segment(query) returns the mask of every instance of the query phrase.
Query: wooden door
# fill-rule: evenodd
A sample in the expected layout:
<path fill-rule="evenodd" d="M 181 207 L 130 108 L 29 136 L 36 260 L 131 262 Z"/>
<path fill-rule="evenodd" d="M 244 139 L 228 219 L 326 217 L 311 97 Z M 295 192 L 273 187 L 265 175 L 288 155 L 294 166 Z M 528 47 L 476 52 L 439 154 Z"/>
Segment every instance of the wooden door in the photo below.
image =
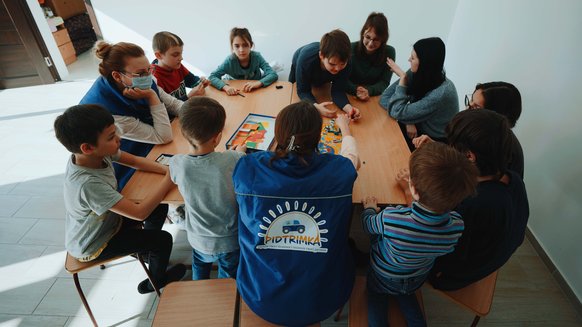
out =
<path fill-rule="evenodd" d="M 54 83 L 59 77 L 36 25 L 26 1 L 18 0 L 0 0 L 0 89 Z"/>

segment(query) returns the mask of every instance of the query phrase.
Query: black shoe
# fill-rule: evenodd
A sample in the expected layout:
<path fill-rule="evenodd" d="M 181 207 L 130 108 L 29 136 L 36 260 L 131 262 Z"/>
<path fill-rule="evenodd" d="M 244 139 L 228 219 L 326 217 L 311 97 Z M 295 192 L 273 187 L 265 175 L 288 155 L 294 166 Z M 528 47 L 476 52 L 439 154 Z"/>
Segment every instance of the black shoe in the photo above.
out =
<path fill-rule="evenodd" d="M 178 281 L 182 279 L 186 273 L 186 266 L 182 264 L 176 264 L 166 271 L 165 276 L 165 280 L 162 284 L 160 282 L 158 286 L 160 289 L 164 287 L 168 284 L 172 282 Z M 137 289 L 140 294 L 145 294 L 150 293 L 155 291 L 148 278 L 139 283 Z"/>

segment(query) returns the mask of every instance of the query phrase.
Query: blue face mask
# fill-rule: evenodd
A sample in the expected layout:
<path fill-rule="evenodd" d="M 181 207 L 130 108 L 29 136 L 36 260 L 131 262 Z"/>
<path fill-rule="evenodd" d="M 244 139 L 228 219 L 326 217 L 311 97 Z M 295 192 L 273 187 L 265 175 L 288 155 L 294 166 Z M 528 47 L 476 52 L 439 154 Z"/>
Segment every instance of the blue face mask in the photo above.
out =
<path fill-rule="evenodd" d="M 150 75 L 137 77 L 132 77 L 132 87 L 137 88 L 144 90 L 146 90 L 151 89 L 152 79 L 153 78 L 151 74 Z"/>

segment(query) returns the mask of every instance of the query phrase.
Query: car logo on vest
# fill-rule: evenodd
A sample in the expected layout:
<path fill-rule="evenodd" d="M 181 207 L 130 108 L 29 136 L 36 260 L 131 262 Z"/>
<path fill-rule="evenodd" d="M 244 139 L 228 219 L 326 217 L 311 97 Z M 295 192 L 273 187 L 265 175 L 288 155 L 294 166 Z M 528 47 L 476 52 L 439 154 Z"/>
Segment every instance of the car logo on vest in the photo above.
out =
<path fill-rule="evenodd" d="M 323 246 L 328 240 L 320 235 L 328 233 L 328 229 L 320 229 L 320 227 L 326 224 L 326 220 L 318 220 L 321 216 L 321 212 L 316 212 L 315 206 L 310 206 L 305 202 L 300 206 L 299 201 L 294 201 L 292 209 L 291 204 L 286 200 L 283 205 L 279 204 L 272 210 L 268 210 L 270 217 L 262 217 L 264 223 L 259 226 L 261 230 L 257 235 L 263 239 L 263 243 L 255 247 L 258 249 L 292 250 L 319 253 L 327 253 L 328 249 Z"/>

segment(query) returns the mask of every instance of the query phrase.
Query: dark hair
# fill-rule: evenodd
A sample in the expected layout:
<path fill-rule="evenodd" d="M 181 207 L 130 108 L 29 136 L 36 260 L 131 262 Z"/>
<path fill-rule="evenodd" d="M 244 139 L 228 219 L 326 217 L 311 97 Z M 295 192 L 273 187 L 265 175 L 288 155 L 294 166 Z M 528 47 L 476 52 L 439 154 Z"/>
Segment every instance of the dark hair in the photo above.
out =
<path fill-rule="evenodd" d="M 307 165 L 306 157 L 310 156 L 316 152 L 321 135 L 322 124 L 323 122 L 319 112 L 313 104 L 305 101 L 301 101 L 287 106 L 279 112 L 276 119 L 275 126 L 275 140 L 277 143 L 275 154 L 271 160 L 272 161 L 286 157 L 291 152 L 295 153 L 304 164 Z M 293 136 L 293 150 L 288 150 L 291 140 Z"/>
<path fill-rule="evenodd" d="M 413 73 L 412 80 L 407 90 L 408 94 L 413 96 L 413 102 L 417 101 L 424 97 L 428 92 L 438 87 L 445 81 L 446 77 L 443 67 L 445 58 L 445 43 L 438 37 L 432 37 L 419 40 L 413 46 L 415 52 L 419 61 L 419 66 L 417 72 Z"/>
<path fill-rule="evenodd" d="M 419 195 L 419 202 L 437 213 L 442 213 L 450 211 L 458 205 L 461 201 L 474 193 L 477 183 L 478 170 L 463 154 L 451 147 L 439 142 L 433 142 L 424 145 L 412 153 L 409 164 L 410 174 L 411 181 Z"/>
<path fill-rule="evenodd" d="M 155 34 L 152 41 L 152 46 L 154 51 L 157 51 L 163 54 L 168 51 L 172 47 L 183 46 L 184 44 L 181 38 L 175 34 L 167 31 L 163 31 Z"/>
<path fill-rule="evenodd" d="M 240 37 L 249 43 L 250 47 L 253 47 L 254 45 L 251 35 L 248 29 L 246 28 L 239 28 L 235 27 L 231 30 L 230 35 L 230 45 L 229 43 L 230 48 L 232 48 L 232 44 L 234 40 L 235 37 Z"/>
<path fill-rule="evenodd" d="M 102 61 L 99 64 L 99 73 L 110 82 L 114 82 L 112 75 L 113 70 L 114 71 L 124 72 L 127 57 L 137 58 L 140 57 L 145 56 L 143 49 L 137 45 L 131 43 L 121 42 L 112 45 L 104 41 L 98 41 L 95 45 L 95 50 L 96 56 Z"/>
<path fill-rule="evenodd" d="M 55 119 L 54 124 L 54 128 L 56 137 L 65 148 L 72 153 L 81 153 L 81 145 L 85 143 L 96 146 L 100 135 L 104 129 L 114 124 L 114 119 L 112 115 L 108 110 L 101 106 L 96 104 L 85 104 L 70 107 L 62 114 Z"/>
<path fill-rule="evenodd" d="M 351 53 L 351 44 L 349 38 L 346 33 L 338 29 L 336 29 L 323 35 L 320 41 L 320 51 L 323 57 L 330 59 L 336 57 L 341 61 L 346 63 L 350 59 Z"/>
<path fill-rule="evenodd" d="M 485 108 L 496 112 L 504 116 L 508 119 L 511 128 L 514 127 L 521 114 L 522 108 L 522 104 L 520 92 L 513 84 L 499 81 L 500 82 L 490 82 L 476 85 L 475 90 L 481 90 L 485 101 Z"/>
<path fill-rule="evenodd" d="M 356 56 L 361 57 L 371 56 L 374 63 L 379 64 L 385 64 L 387 56 L 386 45 L 389 38 L 389 28 L 387 19 L 383 13 L 376 12 L 372 12 L 368 17 L 363 26 L 360 33 L 360 40 L 356 46 L 355 51 Z M 369 29 L 373 29 L 375 34 L 380 40 L 381 46 L 373 53 L 369 55 L 367 53 L 363 43 L 364 35 Z"/>
<path fill-rule="evenodd" d="M 215 100 L 207 97 L 194 97 L 189 99 L 182 105 L 179 116 L 182 133 L 192 146 L 196 147 L 196 143 L 201 144 L 205 143 L 218 134 L 224 129 L 226 116 L 225 110 L 222 105 Z"/>
<path fill-rule="evenodd" d="M 470 151 L 476 156 L 476 165 L 479 170 L 480 176 L 485 176 L 496 175 L 500 177 L 506 169 L 511 157 L 511 149 L 513 145 L 513 140 L 511 131 L 507 119 L 503 116 L 493 111 L 487 110 L 465 110 L 455 115 L 452 120 L 447 126 L 445 130 L 449 144 L 459 151 L 463 153 Z"/>

